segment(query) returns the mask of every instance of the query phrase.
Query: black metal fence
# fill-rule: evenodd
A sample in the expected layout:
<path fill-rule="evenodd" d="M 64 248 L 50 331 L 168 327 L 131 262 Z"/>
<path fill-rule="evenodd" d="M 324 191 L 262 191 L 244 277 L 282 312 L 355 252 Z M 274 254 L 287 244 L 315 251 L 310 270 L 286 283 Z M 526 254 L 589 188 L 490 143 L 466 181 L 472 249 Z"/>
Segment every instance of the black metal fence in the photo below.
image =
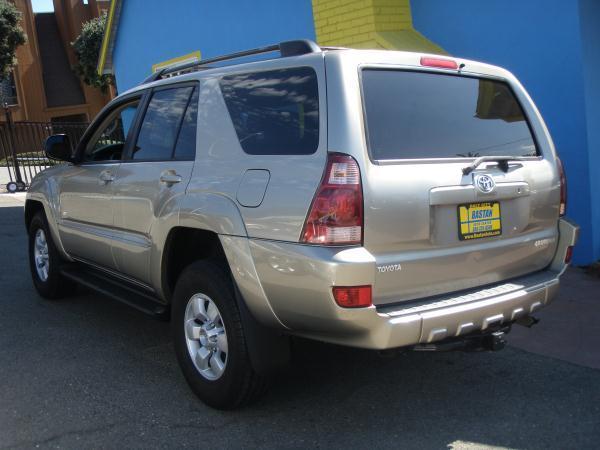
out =
<path fill-rule="evenodd" d="M 87 123 L 47 122 L 12 122 L 9 114 L 6 122 L 0 123 L 0 185 L 6 184 L 9 191 L 24 190 L 29 186 L 34 176 L 56 162 L 48 160 L 44 152 L 43 146 L 47 137 L 54 134 L 67 134 L 74 146 L 80 140 L 88 125 Z"/>

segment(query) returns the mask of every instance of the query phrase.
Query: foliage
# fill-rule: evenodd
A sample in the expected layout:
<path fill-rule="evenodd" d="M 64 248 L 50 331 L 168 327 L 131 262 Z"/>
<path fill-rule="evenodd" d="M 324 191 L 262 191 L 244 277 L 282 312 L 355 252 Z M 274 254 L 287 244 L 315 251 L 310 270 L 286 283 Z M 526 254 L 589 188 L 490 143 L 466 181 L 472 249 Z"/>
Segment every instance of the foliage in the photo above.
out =
<path fill-rule="evenodd" d="M 113 83 L 112 76 L 104 74 L 100 76 L 97 72 L 97 65 L 102 43 L 107 17 L 106 12 L 104 14 L 83 24 L 80 35 L 71 44 L 79 61 L 73 68 L 76 74 L 87 84 L 91 86 L 100 88 L 105 93 L 109 85 Z"/>
<path fill-rule="evenodd" d="M 26 41 L 26 36 L 23 30 L 19 24 L 21 18 L 21 14 L 15 6 L 6 0 L 0 0 L 0 79 L 6 78 L 10 73 L 13 67 L 16 63 L 16 50 L 18 46 L 23 45 Z"/>
<path fill-rule="evenodd" d="M 39 151 L 34 151 L 30 152 L 25 152 L 17 154 L 17 159 L 20 167 L 36 166 L 47 167 L 59 164 L 59 162 L 47 159 L 43 153 Z M 0 159 L 0 167 L 14 167 L 14 160 L 12 156 L 5 157 L 7 158 Z"/>

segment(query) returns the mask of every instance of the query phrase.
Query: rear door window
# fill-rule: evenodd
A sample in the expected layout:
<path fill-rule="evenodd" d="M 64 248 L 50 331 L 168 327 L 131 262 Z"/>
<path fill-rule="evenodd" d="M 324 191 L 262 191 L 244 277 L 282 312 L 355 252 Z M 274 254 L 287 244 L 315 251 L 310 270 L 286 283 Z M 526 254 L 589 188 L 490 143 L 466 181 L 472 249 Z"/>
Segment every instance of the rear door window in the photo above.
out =
<path fill-rule="evenodd" d="M 256 155 L 293 155 L 312 154 L 317 150 L 319 137 L 319 107 L 317 75 L 310 66 L 232 75 L 222 77 L 219 84 L 241 146 L 246 153 Z"/>
<path fill-rule="evenodd" d="M 489 79 L 409 71 L 366 69 L 362 72 L 363 97 L 369 147 L 372 159 L 377 160 L 495 156 L 535 156 L 539 154 L 526 118 L 520 105 L 509 86 L 503 82 Z"/>
<path fill-rule="evenodd" d="M 136 144 L 133 149 L 131 159 L 148 161 L 157 160 L 171 160 L 176 140 L 190 97 L 194 89 L 191 85 L 186 87 L 172 88 L 158 90 L 153 93 L 147 108 L 138 136 Z"/>

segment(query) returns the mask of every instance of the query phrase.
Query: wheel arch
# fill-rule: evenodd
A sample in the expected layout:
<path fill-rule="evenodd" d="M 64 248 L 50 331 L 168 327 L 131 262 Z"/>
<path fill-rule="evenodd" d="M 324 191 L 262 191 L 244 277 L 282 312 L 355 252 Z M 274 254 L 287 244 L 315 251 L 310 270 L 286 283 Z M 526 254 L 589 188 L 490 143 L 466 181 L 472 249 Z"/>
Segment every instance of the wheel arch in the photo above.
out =
<path fill-rule="evenodd" d="M 43 212 L 47 221 L 52 238 L 62 258 L 71 262 L 71 259 L 64 249 L 58 230 L 58 224 L 56 223 L 54 211 L 48 203 L 45 197 L 40 193 L 28 193 L 24 209 L 24 223 L 27 231 L 28 230 L 32 219 L 39 212 Z"/>
<path fill-rule="evenodd" d="M 160 240 L 163 244 L 158 246 L 160 255 L 156 260 L 154 272 L 154 286 L 162 291 L 163 298 L 169 303 L 173 290 L 174 284 L 182 269 L 195 259 L 212 258 L 224 267 L 230 275 L 250 313 L 260 324 L 281 329 L 286 328 L 274 313 L 261 285 L 250 249 L 246 228 L 241 214 L 236 203 L 224 194 L 192 191 L 187 193 L 179 202 L 179 213 L 177 223 L 162 231 L 164 238 Z M 177 263 L 172 266 L 173 260 Z"/>
<path fill-rule="evenodd" d="M 160 220 L 153 229 L 153 239 L 156 245 L 152 258 L 152 281 L 154 288 L 160 291 L 161 295 L 166 302 L 170 302 L 175 282 L 183 269 L 192 262 L 199 259 L 210 258 L 214 259 L 222 264 L 226 260 L 218 234 L 239 234 L 246 235 L 244 223 L 236 204 L 226 196 L 209 192 L 197 192 L 191 191 L 178 198 L 172 208 L 178 213 L 168 221 Z"/>
<path fill-rule="evenodd" d="M 30 226 L 32 220 L 35 215 L 40 211 L 44 212 L 47 216 L 43 203 L 39 200 L 27 199 L 25 203 L 24 212 L 24 218 L 26 229 L 28 230 Z"/>
<path fill-rule="evenodd" d="M 202 228 L 175 226 L 169 232 L 165 241 L 161 262 L 160 281 L 161 290 L 167 302 L 171 299 L 177 279 L 186 267 L 198 260 L 210 260 L 223 269 L 230 277 L 239 293 L 238 300 L 243 301 L 250 313 L 258 322 L 268 326 L 287 329 L 275 314 L 265 294 L 256 270 L 247 237 L 227 235 L 221 235 L 214 231 Z"/>
<path fill-rule="evenodd" d="M 200 228 L 187 227 L 181 226 L 176 226 L 170 229 L 165 241 L 161 264 L 161 287 L 166 299 L 171 298 L 177 280 L 185 268 L 194 262 L 200 260 L 210 260 L 228 271 L 229 270 L 224 252 L 218 236 L 214 231 Z"/>

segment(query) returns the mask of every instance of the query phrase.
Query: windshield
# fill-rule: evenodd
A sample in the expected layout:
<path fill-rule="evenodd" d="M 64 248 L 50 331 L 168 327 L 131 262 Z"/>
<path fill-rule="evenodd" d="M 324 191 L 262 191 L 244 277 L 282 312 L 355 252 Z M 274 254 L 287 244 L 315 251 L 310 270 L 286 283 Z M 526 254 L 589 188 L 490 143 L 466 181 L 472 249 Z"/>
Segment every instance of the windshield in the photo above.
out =
<path fill-rule="evenodd" d="M 410 71 L 367 69 L 362 72 L 362 82 L 369 148 L 373 160 L 499 156 L 535 156 L 539 154 L 523 111 L 509 86 L 505 82 L 470 77 Z"/>

